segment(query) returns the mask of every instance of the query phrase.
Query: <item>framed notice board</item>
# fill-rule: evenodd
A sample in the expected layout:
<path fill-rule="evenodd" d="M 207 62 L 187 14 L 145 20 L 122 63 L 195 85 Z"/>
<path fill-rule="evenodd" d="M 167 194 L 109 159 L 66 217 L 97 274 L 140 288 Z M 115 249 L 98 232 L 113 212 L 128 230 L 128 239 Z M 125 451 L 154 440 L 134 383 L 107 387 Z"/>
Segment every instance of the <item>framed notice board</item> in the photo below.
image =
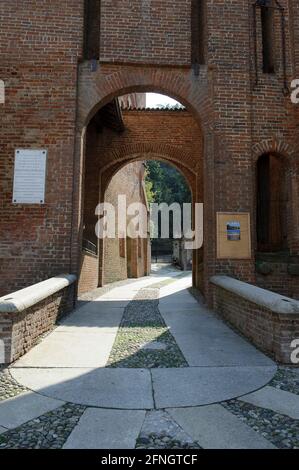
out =
<path fill-rule="evenodd" d="M 217 212 L 217 259 L 251 259 L 251 244 L 250 221 L 250 213 L 229 213 Z"/>

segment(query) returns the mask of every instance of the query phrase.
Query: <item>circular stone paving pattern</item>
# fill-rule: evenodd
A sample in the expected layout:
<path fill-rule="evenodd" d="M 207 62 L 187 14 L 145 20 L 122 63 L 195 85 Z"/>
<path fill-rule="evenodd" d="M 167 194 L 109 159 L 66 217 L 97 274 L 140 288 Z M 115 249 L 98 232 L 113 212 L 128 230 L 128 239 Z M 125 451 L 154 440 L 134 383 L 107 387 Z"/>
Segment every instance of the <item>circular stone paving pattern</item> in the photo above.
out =
<path fill-rule="evenodd" d="M 250 367 L 236 366 L 234 367 L 193 367 L 173 369 L 120 369 L 100 368 L 96 369 L 70 368 L 45 368 L 41 369 L 19 368 L 10 369 L 13 378 L 27 388 L 45 396 L 77 404 L 98 407 L 120 409 L 157 409 L 198 406 L 224 401 L 244 395 L 263 387 L 271 380 L 276 371 L 276 366 L 254 366 Z"/>
<path fill-rule="evenodd" d="M 159 283 L 150 279 L 134 285 L 134 290 L 129 286 L 119 287 L 76 310 L 50 335 L 13 366 L 10 370 L 14 379 L 25 387 L 44 396 L 75 404 L 112 409 L 135 410 L 145 410 L 199 406 L 225 401 L 245 395 L 267 385 L 276 372 L 276 366 L 272 361 L 231 330 L 210 311 L 194 299 L 187 289 L 191 284 L 191 276 L 163 280 Z"/>

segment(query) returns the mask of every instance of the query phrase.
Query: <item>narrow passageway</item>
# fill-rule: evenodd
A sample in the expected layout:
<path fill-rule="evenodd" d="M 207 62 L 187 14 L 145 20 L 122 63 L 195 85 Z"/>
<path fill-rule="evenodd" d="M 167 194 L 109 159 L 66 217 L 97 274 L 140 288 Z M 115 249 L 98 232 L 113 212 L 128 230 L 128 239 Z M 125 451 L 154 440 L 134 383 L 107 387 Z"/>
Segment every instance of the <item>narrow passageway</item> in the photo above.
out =
<path fill-rule="evenodd" d="M 154 266 L 152 276 L 145 278 L 116 283 L 108 288 L 101 288 L 83 297 L 76 310 L 34 348 L 11 367 L 9 373 L 12 388 L 19 387 L 16 397 L 0 402 L 0 424 L 5 431 L 0 440 L 1 446 L 22 445 L 20 430 L 34 439 L 38 423 L 43 419 L 53 430 L 53 421 L 60 423 L 52 438 L 52 447 L 91 448 L 177 447 L 270 448 L 275 446 L 275 442 L 250 422 L 244 422 L 244 410 L 241 405 L 261 409 L 270 413 L 282 413 L 292 428 L 298 416 L 298 396 L 267 385 L 276 373 L 276 365 L 269 359 L 228 327 L 190 293 L 191 274 L 166 266 Z M 285 394 L 285 400 L 281 400 L 281 394 Z M 69 425 L 62 428 L 65 421 Z"/>

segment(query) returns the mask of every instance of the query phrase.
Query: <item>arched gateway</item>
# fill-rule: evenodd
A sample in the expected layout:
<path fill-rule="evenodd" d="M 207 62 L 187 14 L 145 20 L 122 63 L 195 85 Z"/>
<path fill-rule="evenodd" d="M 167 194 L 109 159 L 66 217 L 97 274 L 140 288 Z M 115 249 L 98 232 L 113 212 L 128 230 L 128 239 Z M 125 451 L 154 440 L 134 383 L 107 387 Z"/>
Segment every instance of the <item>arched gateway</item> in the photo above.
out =
<path fill-rule="evenodd" d="M 187 111 L 197 128 L 196 140 L 199 144 L 197 152 L 191 152 L 175 141 L 168 143 L 161 141 L 150 142 L 146 140 L 140 141 L 127 141 L 122 145 L 113 145 L 99 158 L 102 183 L 105 185 L 105 178 L 109 178 L 125 164 L 135 159 L 158 158 L 163 159 L 174 165 L 183 172 L 191 187 L 193 195 L 193 203 L 205 201 L 204 186 L 207 186 L 207 203 L 204 217 L 206 221 L 205 233 L 212 234 L 215 229 L 213 225 L 209 223 L 208 211 L 212 210 L 212 202 L 213 198 L 209 197 L 213 187 L 213 173 L 208 171 L 209 166 L 213 164 L 213 154 L 209 154 L 204 150 L 210 141 L 209 147 L 213 147 L 214 134 L 209 127 L 209 121 L 211 113 L 211 106 L 207 90 L 207 72 L 203 71 L 200 77 L 195 80 L 192 72 L 157 71 L 153 69 L 124 69 L 117 72 L 103 73 L 100 68 L 96 71 L 91 71 L 90 64 L 82 64 L 79 70 L 78 105 L 76 132 L 76 149 L 74 183 L 74 200 L 73 204 L 74 218 L 73 225 L 78 231 L 73 231 L 72 252 L 72 262 L 73 272 L 80 265 L 81 245 L 82 213 L 80 209 L 84 195 L 84 190 L 81 185 L 85 159 L 85 150 L 87 145 L 89 124 L 96 114 L 106 105 L 114 99 L 128 93 L 152 92 L 163 93 L 178 100 L 185 106 Z M 213 273 L 211 269 L 213 262 L 208 262 L 208 248 L 204 253 L 205 262 L 194 254 L 193 273 L 194 286 L 199 286 L 203 292 L 207 287 L 208 279 Z M 209 236 L 205 242 L 208 247 L 211 240 Z M 76 188 L 82 188 L 81 193 Z"/>
<path fill-rule="evenodd" d="M 204 202 L 204 259 L 195 258 L 194 285 L 201 288 L 207 301 L 262 349 L 273 354 L 281 361 L 290 363 L 292 341 L 298 337 L 299 260 L 298 202 L 299 198 L 298 105 L 291 98 L 291 90 L 299 64 L 295 44 L 299 34 L 299 11 L 287 0 L 268 2 L 241 0 L 237 2 L 218 1 L 194 2 L 190 0 L 138 2 L 123 2 L 69 0 L 62 5 L 57 2 L 27 2 L 19 0 L 22 8 L 16 8 L 15 2 L 6 2 L 0 34 L 1 53 L 0 80 L 5 86 L 5 102 L 0 104 L 0 140 L 1 146 L 0 183 L 0 290 L 3 325 L 0 335 L 5 344 L 6 363 L 15 360 L 33 345 L 39 336 L 49 329 L 61 313 L 71 309 L 77 298 L 76 280 L 80 274 L 86 171 L 93 176 L 96 190 L 101 180 L 104 185 L 123 164 L 151 154 L 168 161 L 184 172 L 193 189 L 193 201 Z M 134 128 L 134 109 L 125 116 L 134 132 L 109 137 L 102 147 L 92 140 L 92 127 L 103 109 L 120 95 L 138 93 L 155 92 L 166 94 L 182 103 L 187 110 L 177 119 L 188 121 L 188 125 L 175 127 L 165 114 L 166 126 L 160 125 L 143 139 L 141 131 L 149 128 L 144 125 Z M 280 190 L 278 201 L 268 201 L 279 192 L 262 189 L 264 178 Z M 280 243 L 268 243 L 281 220 Z M 32 180 L 37 157 L 40 170 Z M 146 111 L 141 111 L 138 120 L 144 122 Z M 277 184 L 282 171 L 284 176 L 284 185 Z M 39 320 L 45 311 L 50 313 L 46 320 Z M 256 226 L 262 218 L 264 222 L 263 230 Z M 262 251 L 274 247 L 285 251 Z M 23 157 L 26 164 L 18 166 Z M 44 292 L 36 298 L 35 291 Z"/>

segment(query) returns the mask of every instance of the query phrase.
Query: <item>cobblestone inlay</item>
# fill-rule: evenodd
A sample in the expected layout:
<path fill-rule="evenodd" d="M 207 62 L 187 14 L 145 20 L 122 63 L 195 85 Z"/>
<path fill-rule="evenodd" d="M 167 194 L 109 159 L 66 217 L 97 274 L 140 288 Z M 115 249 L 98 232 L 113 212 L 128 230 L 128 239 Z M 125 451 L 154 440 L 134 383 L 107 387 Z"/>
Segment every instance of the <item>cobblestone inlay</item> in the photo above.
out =
<path fill-rule="evenodd" d="M 12 398 L 28 390 L 26 388 L 14 380 L 10 373 L 8 369 L 0 369 L 0 401 L 6 400 L 10 398 Z"/>
<path fill-rule="evenodd" d="M 136 449 L 200 449 L 199 445 L 193 441 L 191 437 L 183 431 L 183 430 L 171 417 L 166 411 L 160 410 L 152 410 L 147 413 L 141 432 L 136 443 Z"/>
<path fill-rule="evenodd" d="M 286 449 L 299 449 L 299 420 L 294 420 L 287 416 L 273 412 L 274 411 L 262 408 L 237 400 L 232 400 L 221 404 L 227 409 L 238 417 L 253 429 L 269 441 L 273 443 L 277 448 Z"/>
<path fill-rule="evenodd" d="M 169 368 L 188 367 L 188 364 L 159 312 L 158 305 L 158 290 L 146 288 L 140 290 L 134 300 L 127 305 L 124 314 L 107 366 L 117 368 L 117 367 L 130 368 Z M 156 342 L 165 344 L 166 348 L 154 349 L 144 348 L 144 345 Z"/>
<path fill-rule="evenodd" d="M 27 423 L 13 430 L 9 430 L 0 436 L 0 449 L 61 449 L 72 431 L 77 424 L 86 408 L 80 405 L 67 404 L 59 408 Z"/>
<path fill-rule="evenodd" d="M 281 366 L 278 370 L 274 377 L 269 384 L 271 386 L 294 394 L 299 395 L 299 369 L 289 367 L 285 367 Z"/>

